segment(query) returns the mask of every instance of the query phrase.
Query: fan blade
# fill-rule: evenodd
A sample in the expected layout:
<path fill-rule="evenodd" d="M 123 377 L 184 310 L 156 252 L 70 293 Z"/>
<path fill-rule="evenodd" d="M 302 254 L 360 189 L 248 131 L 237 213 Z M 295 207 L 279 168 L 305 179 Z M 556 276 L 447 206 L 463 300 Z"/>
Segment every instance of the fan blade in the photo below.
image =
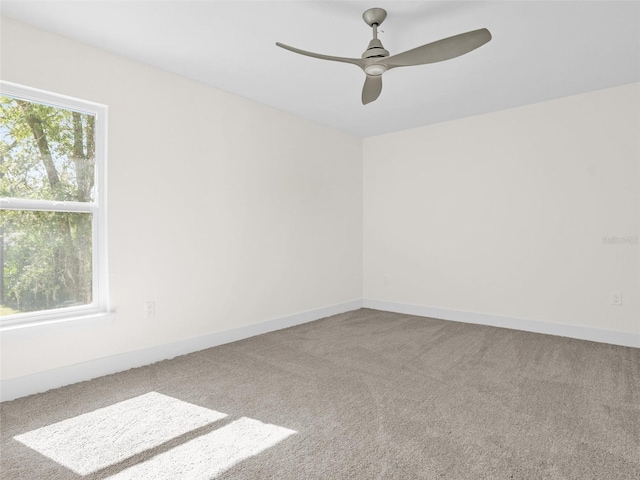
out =
<path fill-rule="evenodd" d="M 381 92 L 382 88 L 382 75 L 371 76 L 373 75 L 367 75 L 363 88 L 362 95 L 362 101 L 363 105 L 365 105 L 372 102 L 378 98 Z"/>
<path fill-rule="evenodd" d="M 315 53 L 306 51 L 280 43 L 281 42 L 276 42 L 276 45 L 284 49 L 303 55 L 315 58 L 339 62 L 348 63 L 354 64 L 362 68 L 364 68 L 365 63 L 362 59 L 354 58 L 339 57 L 320 54 Z"/>
<path fill-rule="evenodd" d="M 469 52 L 481 46 L 490 41 L 492 37 L 489 31 L 485 28 L 468 32 L 450 37 L 418 47 L 408 51 L 382 59 L 379 63 L 384 63 L 388 69 L 397 67 L 419 65 L 433 63 L 451 59 Z"/>

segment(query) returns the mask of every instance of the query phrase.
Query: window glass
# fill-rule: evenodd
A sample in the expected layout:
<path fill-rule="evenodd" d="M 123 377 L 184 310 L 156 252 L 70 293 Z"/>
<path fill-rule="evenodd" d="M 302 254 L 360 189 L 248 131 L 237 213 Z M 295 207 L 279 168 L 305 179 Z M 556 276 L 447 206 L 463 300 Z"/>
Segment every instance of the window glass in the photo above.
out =
<path fill-rule="evenodd" d="M 17 210 L 13 211 L 3 210 L 0 214 L 0 229 L 3 234 L 3 293 L 2 304 L 12 309 L 13 313 L 29 312 L 92 304 L 92 213 L 81 213 Z"/>
<path fill-rule="evenodd" d="M 57 107 L 0 95 L 0 196 L 30 199 L 89 202 L 94 201 L 95 161 L 95 115 L 77 112 Z"/>

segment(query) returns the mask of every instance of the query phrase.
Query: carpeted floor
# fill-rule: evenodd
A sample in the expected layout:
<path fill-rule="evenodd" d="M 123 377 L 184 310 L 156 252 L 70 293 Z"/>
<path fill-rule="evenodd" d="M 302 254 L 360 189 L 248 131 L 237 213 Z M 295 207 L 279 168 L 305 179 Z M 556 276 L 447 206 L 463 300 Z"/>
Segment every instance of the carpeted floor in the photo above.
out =
<path fill-rule="evenodd" d="M 5 479 L 252 479 L 580 479 L 640 479 L 640 350 L 545 335 L 361 309 L 348 313 L 2 404 L 1 411 L 1 477 Z"/>

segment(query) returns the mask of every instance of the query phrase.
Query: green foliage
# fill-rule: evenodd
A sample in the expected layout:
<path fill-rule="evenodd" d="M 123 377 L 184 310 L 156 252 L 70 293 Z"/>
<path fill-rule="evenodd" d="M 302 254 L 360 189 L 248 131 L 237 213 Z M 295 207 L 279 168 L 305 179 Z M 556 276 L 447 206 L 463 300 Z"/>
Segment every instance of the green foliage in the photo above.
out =
<path fill-rule="evenodd" d="M 4 197 L 64 201 L 92 201 L 92 194 L 85 199 L 78 198 L 78 192 L 94 185 L 93 164 L 94 139 L 93 134 L 95 117 L 87 114 L 78 114 L 61 108 L 39 104 L 0 95 L 0 197 Z M 90 177 L 84 180 L 78 173 L 78 166 L 86 166 Z M 74 122 L 80 122 L 80 132 L 76 131 Z M 53 169 L 49 171 L 46 166 L 48 162 Z M 54 171 L 58 181 L 50 176 Z"/>
<path fill-rule="evenodd" d="M 93 200 L 94 172 L 94 116 L 0 95 L 0 197 L 40 200 L 88 202 Z M 0 302 L 7 311 L 36 311 L 78 304 L 87 304 L 92 302 L 92 213 L 10 210 L 11 204 L 0 212 L 0 251 L 2 258 L 2 275 L 0 283 Z"/>

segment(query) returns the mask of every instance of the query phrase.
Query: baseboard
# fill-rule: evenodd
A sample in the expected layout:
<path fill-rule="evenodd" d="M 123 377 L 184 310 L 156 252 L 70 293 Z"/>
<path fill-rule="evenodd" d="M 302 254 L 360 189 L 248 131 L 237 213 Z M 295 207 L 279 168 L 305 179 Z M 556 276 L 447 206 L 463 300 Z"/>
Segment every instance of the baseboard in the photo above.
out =
<path fill-rule="evenodd" d="M 212 334 L 94 360 L 21 377 L 0 381 L 0 401 L 7 401 L 102 376 L 119 372 L 213 347 L 270 332 L 358 309 L 362 307 L 362 300 L 352 301 L 273 319 L 262 322 Z"/>
<path fill-rule="evenodd" d="M 460 322 L 493 326 L 498 327 L 586 340 L 623 346 L 640 348 L 640 333 L 623 332 L 580 326 L 516 318 L 497 315 L 453 310 L 434 307 L 406 304 L 375 300 L 365 298 L 362 302 L 363 307 L 372 309 L 413 315 Z"/>

